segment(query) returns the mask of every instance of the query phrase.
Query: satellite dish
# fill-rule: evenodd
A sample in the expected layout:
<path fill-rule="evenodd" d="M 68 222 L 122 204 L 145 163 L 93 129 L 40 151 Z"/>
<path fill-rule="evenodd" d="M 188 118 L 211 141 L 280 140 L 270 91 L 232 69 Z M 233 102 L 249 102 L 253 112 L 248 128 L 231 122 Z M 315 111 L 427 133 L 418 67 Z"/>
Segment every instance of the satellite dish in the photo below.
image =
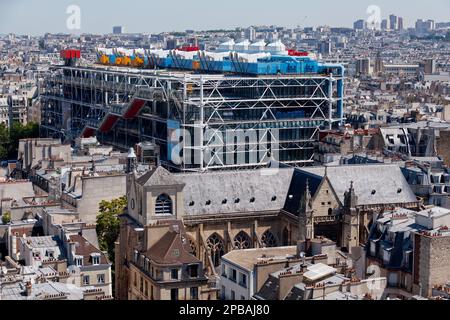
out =
<path fill-rule="evenodd" d="M 305 256 L 305 252 L 301 252 L 300 254 L 300 258 L 304 258 Z"/>

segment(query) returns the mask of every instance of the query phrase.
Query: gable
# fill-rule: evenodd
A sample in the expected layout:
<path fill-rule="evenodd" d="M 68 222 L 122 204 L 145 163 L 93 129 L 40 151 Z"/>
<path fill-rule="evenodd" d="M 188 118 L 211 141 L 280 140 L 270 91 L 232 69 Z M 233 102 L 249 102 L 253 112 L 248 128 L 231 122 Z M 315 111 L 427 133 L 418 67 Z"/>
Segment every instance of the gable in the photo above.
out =
<path fill-rule="evenodd" d="M 358 205 L 374 205 L 389 204 L 412 203 L 418 201 L 415 196 L 400 169 L 397 165 L 391 165 L 379 164 L 367 165 L 352 165 L 327 167 L 327 176 L 337 196 L 342 204 L 344 203 L 344 194 L 349 188 L 352 181 L 354 186 L 355 192 L 358 198 Z M 325 173 L 324 167 L 314 167 L 298 169 L 319 175 L 323 177 Z"/>
<path fill-rule="evenodd" d="M 327 177 L 321 180 L 322 181 L 315 194 L 312 199 L 313 206 L 314 212 L 314 216 L 328 216 L 328 209 L 336 209 L 337 207 L 342 205 L 337 195 Z"/>

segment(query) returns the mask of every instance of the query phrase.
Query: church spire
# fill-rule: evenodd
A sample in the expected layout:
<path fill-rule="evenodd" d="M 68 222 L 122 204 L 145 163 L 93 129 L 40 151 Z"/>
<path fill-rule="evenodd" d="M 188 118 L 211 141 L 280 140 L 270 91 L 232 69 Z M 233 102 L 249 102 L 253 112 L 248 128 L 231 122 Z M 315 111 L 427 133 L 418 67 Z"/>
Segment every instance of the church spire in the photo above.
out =
<path fill-rule="evenodd" d="M 312 211 L 311 200 L 312 197 L 311 194 L 309 186 L 309 179 L 307 179 L 306 182 L 305 190 L 303 195 L 301 198 L 299 209 L 299 215 L 308 213 L 308 212 Z"/>
<path fill-rule="evenodd" d="M 356 247 L 360 245 L 359 232 L 359 214 L 357 208 L 358 198 L 355 193 L 353 181 L 351 181 L 349 190 L 345 192 L 344 197 L 343 219 L 342 232 L 341 247 L 344 248 L 350 252 L 351 248 Z"/>
<path fill-rule="evenodd" d="M 137 165 L 137 158 L 135 153 L 134 148 L 130 148 L 128 152 L 127 158 L 127 162 L 126 173 L 131 173 L 136 169 Z"/>
<path fill-rule="evenodd" d="M 298 217 L 299 228 L 298 241 L 302 242 L 310 240 L 314 238 L 313 222 L 314 216 L 313 218 L 312 198 L 309 185 L 309 179 L 307 179 L 304 193 L 301 199 L 299 208 Z"/>
<path fill-rule="evenodd" d="M 355 193 L 354 187 L 353 185 L 353 181 L 351 181 L 349 190 L 344 194 L 344 207 L 349 208 L 356 208 L 358 199 Z"/>

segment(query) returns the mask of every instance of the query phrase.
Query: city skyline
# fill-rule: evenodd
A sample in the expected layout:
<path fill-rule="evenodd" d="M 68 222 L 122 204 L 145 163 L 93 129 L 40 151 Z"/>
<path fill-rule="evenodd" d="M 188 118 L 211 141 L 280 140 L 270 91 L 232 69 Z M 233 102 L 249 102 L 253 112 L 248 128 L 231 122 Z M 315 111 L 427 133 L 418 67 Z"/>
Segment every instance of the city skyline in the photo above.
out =
<path fill-rule="evenodd" d="M 344 4 L 330 1 L 326 3 L 302 3 L 285 0 L 278 3 L 279 13 L 274 12 L 272 3 L 266 0 L 256 2 L 250 1 L 243 3 L 236 0 L 231 0 L 221 8 L 201 0 L 195 5 L 176 0 L 169 3 L 148 3 L 136 0 L 129 10 L 129 14 L 124 14 L 123 7 L 113 5 L 104 1 L 100 1 L 93 3 L 85 0 L 71 1 L 66 0 L 60 1 L 56 4 L 52 1 L 46 0 L 35 3 L 25 0 L 19 0 L 12 3 L 5 0 L 0 0 L 0 3 L 4 9 L 0 14 L 0 34 L 14 33 L 18 34 L 41 35 L 45 33 L 71 33 L 76 34 L 87 33 L 102 34 L 111 33 L 113 25 L 122 25 L 126 28 L 126 32 L 135 33 L 153 33 L 188 30 L 233 29 L 237 27 L 247 27 L 251 25 L 275 25 L 289 27 L 299 27 L 326 25 L 337 27 L 352 27 L 354 21 L 368 17 L 366 10 L 371 5 L 380 6 L 382 19 L 386 19 L 391 13 L 405 18 L 405 28 L 412 27 L 417 19 L 433 19 L 439 22 L 446 22 L 447 18 L 445 7 L 450 8 L 448 1 L 438 0 L 432 0 L 433 6 L 428 3 L 412 3 L 402 0 L 393 3 L 386 0 L 380 0 L 376 2 L 366 1 L 348 1 Z M 76 5 L 81 9 L 80 29 L 68 29 L 66 24 L 70 15 L 66 11 L 69 5 Z M 339 15 L 325 17 L 323 13 L 324 7 L 330 12 L 342 11 Z M 241 9 L 237 10 L 239 4 Z"/>

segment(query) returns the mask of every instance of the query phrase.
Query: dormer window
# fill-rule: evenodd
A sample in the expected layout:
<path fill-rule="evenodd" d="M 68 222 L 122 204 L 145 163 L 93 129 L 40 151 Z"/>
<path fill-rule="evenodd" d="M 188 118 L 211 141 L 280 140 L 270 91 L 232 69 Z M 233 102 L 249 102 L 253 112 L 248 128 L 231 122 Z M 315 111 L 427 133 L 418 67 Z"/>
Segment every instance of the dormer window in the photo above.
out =
<path fill-rule="evenodd" d="M 91 260 L 93 265 L 99 265 L 100 263 L 100 254 L 98 253 L 92 253 L 91 256 Z"/>
<path fill-rule="evenodd" d="M 76 256 L 74 260 L 75 265 L 78 266 L 83 266 L 83 257 L 81 256 Z"/>
<path fill-rule="evenodd" d="M 198 265 L 196 264 L 192 264 L 187 267 L 187 272 L 188 270 L 189 277 L 193 278 L 197 278 L 198 276 Z"/>
<path fill-rule="evenodd" d="M 54 251 L 52 250 L 47 250 L 46 253 L 46 257 L 50 258 L 48 259 L 53 259 L 54 257 Z"/>

